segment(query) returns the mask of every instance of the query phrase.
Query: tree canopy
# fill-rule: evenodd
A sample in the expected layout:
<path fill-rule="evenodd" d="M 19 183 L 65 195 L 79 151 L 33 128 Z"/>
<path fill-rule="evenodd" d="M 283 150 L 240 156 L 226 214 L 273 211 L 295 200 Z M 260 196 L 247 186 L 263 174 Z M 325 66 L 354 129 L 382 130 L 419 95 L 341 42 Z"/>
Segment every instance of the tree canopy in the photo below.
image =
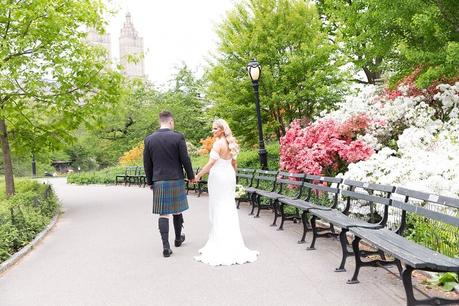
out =
<path fill-rule="evenodd" d="M 237 136 L 242 137 L 244 142 L 251 144 L 256 143 L 256 122 L 254 98 L 251 83 L 246 70 L 246 65 L 252 58 L 256 58 L 262 66 L 262 73 L 260 81 L 260 97 L 264 123 L 267 125 L 267 130 L 279 138 L 285 131 L 286 126 L 295 118 L 311 118 L 323 109 L 330 108 L 341 97 L 343 76 L 339 68 L 342 64 L 326 31 L 323 31 L 322 24 L 315 6 L 299 0 L 250 0 L 236 4 L 234 9 L 228 13 L 223 22 L 218 26 L 217 31 L 220 41 L 218 50 L 207 72 L 207 93 L 209 100 L 214 102 L 212 113 L 229 121 Z"/>
<path fill-rule="evenodd" d="M 437 80 L 457 77 L 459 70 L 459 12 L 459 2 L 455 0 L 402 0 L 398 1 L 386 0 L 318 0 L 318 6 L 321 12 L 325 16 L 326 22 L 340 49 L 357 68 L 364 70 L 369 83 L 374 83 L 384 72 L 396 81 L 413 72 L 416 68 L 420 68 L 421 72 L 417 79 L 417 85 L 424 88 Z"/>
<path fill-rule="evenodd" d="M 0 7 L 0 32 L 2 37 L 0 52 L 0 139 L 2 144 L 7 192 L 8 196 L 14 193 L 14 185 L 10 153 L 10 144 L 17 150 L 33 152 L 56 146 L 72 137 L 71 132 L 84 123 L 89 124 L 99 121 L 99 115 L 119 99 L 122 78 L 120 74 L 107 67 L 106 53 L 103 49 L 88 45 L 86 41 L 86 30 L 92 27 L 102 32 L 105 23 L 102 17 L 107 11 L 102 1 L 26 0 L 4 2 Z"/>

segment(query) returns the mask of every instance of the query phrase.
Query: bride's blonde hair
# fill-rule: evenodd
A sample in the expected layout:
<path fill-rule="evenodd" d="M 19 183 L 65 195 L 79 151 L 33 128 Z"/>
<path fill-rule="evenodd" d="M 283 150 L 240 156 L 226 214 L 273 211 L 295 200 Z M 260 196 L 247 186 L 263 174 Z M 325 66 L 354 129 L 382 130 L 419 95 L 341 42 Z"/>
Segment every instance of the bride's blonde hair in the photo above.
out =
<path fill-rule="evenodd" d="M 221 128 L 224 132 L 224 137 L 225 137 L 228 144 L 229 149 L 234 159 L 236 159 L 236 158 L 240 151 L 239 146 L 236 139 L 233 135 L 231 130 L 228 124 L 225 120 L 221 119 L 215 119 L 213 123 L 219 128 Z"/>

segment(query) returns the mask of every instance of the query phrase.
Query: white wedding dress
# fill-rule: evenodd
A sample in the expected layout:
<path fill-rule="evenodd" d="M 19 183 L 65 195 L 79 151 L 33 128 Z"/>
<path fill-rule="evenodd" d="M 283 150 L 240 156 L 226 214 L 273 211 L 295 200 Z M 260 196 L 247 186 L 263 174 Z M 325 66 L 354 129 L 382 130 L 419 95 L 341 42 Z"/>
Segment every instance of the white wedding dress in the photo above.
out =
<path fill-rule="evenodd" d="M 196 260 L 213 266 L 239 264 L 256 261 L 259 252 L 248 249 L 245 245 L 240 230 L 238 213 L 235 202 L 235 192 L 236 180 L 234 168 L 232 166 L 231 159 L 227 160 L 220 158 L 218 153 L 213 150 L 210 153 L 210 157 L 216 161 L 210 170 L 208 180 L 209 202 L 209 214 L 211 227 L 208 240 L 204 247 L 199 250 L 200 255 L 195 257 Z"/>

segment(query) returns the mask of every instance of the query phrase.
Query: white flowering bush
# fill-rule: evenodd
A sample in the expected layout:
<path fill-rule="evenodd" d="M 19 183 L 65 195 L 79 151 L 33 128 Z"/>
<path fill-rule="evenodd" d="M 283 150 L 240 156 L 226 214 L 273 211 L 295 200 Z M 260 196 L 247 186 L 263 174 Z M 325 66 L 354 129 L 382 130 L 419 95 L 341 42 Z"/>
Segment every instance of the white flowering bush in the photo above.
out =
<path fill-rule="evenodd" d="M 374 86 L 368 86 L 357 95 L 349 98 L 340 104 L 336 111 L 321 114 L 321 119 L 331 118 L 339 122 L 364 113 L 373 124 L 359 138 L 374 149 L 374 153 L 367 159 L 348 165 L 348 171 L 337 176 L 361 181 L 389 185 L 397 185 L 421 191 L 453 197 L 459 197 L 459 81 L 452 85 L 444 84 L 422 91 L 408 85 L 403 85 L 392 91 L 383 91 Z M 428 246 L 444 254 L 454 257 L 458 254 L 458 227 L 450 227 L 425 220 L 410 214 L 408 219 L 407 238 Z M 354 203 L 351 207 L 350 213 L 360 217 L 368 217 L 373 209 L 382 217 L 382 204 L 372 208 L 366 203 Z M 400 209 L 390 208 L 387 223 L 390 228 L 398 228 L 400 220 Z M 443 213 L 455 215 L 457 210 L 441 207 Z"/>
<path fill-rule="evenodd" d="M 343 120 L 359 113 L 365 113 L 375 124 L 360 138 L 373 147 L 377 151 L 369 159 L 349 165 L 348 171 L 341 176 L 358 180 L 391 185 L 402 185 L 408 188 L 455 197 L 459 196 L 459 81 L 453 85 L 443 84 L 436 86 L 437 93 L 433 95 L 421 94 L 414 96 L 409 96 L 409 90 L 403 87 L 399 87 L 395 96 L 385 93 L 379 92 L 375 86 L 370 86 L 354 97 L 350 97 L 340 104 L 338 110 L 321 115 L 324 118 L 333 118 Z"/>
<path fill-rule="evenodd" d="M 241 198 L 245 196 L 246 194 L 246 190 L 244 186 L 239 184 L 237 184 L 236 187 L 236 192 L 235 194 L 236 198 Z"/>

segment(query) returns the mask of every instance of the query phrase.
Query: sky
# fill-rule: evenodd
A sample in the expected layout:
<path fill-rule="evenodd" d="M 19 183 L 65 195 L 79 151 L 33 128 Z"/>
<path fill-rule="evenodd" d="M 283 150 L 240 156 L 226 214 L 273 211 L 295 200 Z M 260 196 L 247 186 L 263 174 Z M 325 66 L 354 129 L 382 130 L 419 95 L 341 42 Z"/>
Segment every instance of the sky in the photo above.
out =
<path fill-rule="evenodd" d="M 173 77 L 176 68 L 184 62 L 196 75 L 200 76 L 210 53 L 216 49 L 218 39 L 215 31 L 216 25 L 224 19 L 226 12 L 234 6 L 235 0 L 115 0 L 111 0 L 108 7 L 114 7 L 118 11 L 115 16 L 108 18 L 109 22 L 107 29 L 111 36 L 112 56 L 118 59 L 119 55 L 118 39 L 120 31 L 124 22 L 126 14 L 129 10 L 135 28 L 144 40 L 145 56 L 145 72 L 149 80 L 161 87 L 167 84 Z"/>

